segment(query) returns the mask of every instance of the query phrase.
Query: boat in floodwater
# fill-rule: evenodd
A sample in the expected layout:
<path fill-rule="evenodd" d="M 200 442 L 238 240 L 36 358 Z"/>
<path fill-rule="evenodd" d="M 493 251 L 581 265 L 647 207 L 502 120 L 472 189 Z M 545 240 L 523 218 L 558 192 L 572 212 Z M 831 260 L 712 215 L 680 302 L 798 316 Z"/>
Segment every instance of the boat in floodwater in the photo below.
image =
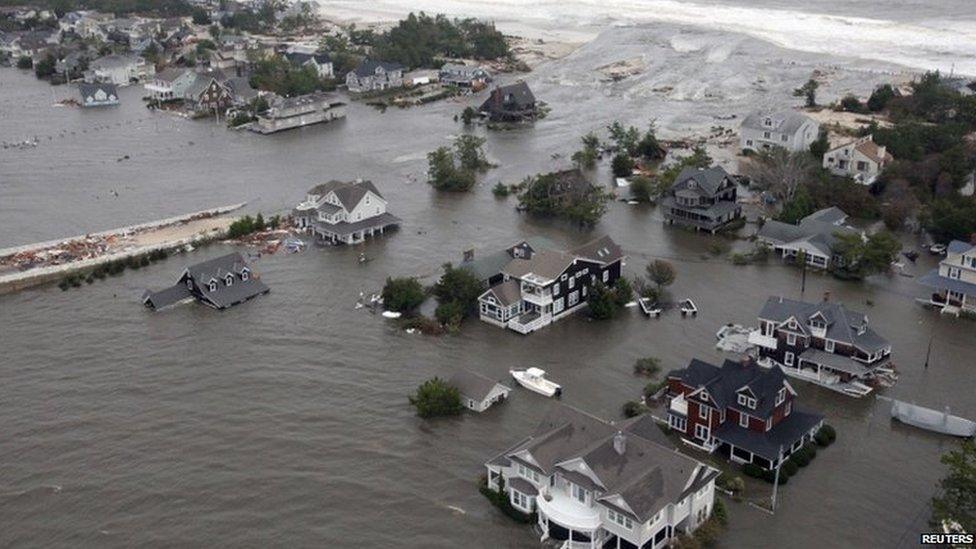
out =
<path fill-rule="evenodd" d="M 522 386 L 532 391 L 548 397 L 561 396 L 561 386 L 545 378 L 546 371 L 533 367 L 523 370 L 510 370 L 512 377 Z"/>

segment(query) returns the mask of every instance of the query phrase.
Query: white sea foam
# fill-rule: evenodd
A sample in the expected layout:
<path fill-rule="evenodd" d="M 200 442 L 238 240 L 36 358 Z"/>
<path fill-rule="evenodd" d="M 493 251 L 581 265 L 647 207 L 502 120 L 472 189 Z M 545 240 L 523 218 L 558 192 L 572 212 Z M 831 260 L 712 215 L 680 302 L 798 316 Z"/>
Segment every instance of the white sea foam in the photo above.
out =
<path fill-rule="evenodd" d="M 554 27 L 570 32 L 579 32 L 582 27 L 603 26 L 607 24 L 671 23 L 746 34 L 789 49 L 883 61 L 923 70 L 937 69 L 976 76 L 976 8 L 971 18 L 944 20 L 931 19 L 903 22 L 877 17 L 856 17 L 805 11 L 802 1 L 794 9 L 753 7 L 747 5 L 723 4 L 669 0 L 373 0 L 366 2 L 355 0 L 322 0 L 323 13 L 365 20 L 387 19 L 418 10 L 455 16 L 470 16 L 496 19 L 502 29 L 509 25 L 538 27 L 551 34 Z"/>

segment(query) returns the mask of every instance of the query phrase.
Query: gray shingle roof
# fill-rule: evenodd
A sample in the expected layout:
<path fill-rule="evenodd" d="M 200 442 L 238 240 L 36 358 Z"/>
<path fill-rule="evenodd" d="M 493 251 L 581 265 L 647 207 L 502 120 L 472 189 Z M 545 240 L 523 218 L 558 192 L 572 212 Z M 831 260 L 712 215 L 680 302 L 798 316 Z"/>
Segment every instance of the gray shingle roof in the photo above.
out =
<path fill-rule="evenodd" d="M 316 186 L 311 189 L 308 194 L 318 195 L 323 197 L 329 193 L 334 191 L 340 202 L 347 211 L 352 211 L 359 203 L 369 190 L 382 199 L 383 196 L 371 181 L 347 182 L 333 180 Z"/>
<path fill-rule="evenodd" d="M 401 223 L 401 219 L 392 214 L 387 212 L 351 223 L 342 221 L 332 224 L 320 223 L 316 223 L 317 227 L 327 232 L 342 236 L 350 234 L 366 229 L 373 228 L 377 229 L 393 225 L 397 225 Z"/>
<path fill-rule="evenodd" d="M 391 72 L 404 69 L 403 65 L 395 62 L 388 62 L 366 59 L 355 68 L 355 74 L 360 77 L 367 77 L 375 74 L 377 68 L 381 68 L 387 72 Z"/>
<path fill-rule="evenodd" d="M 970 296 L 976 296 L 976 284 L 950 278 L 940 275 L 938 267 L 917 280 L 920 284 L 942 290 L 949 290 L 961 293 Z"/>
<path fill-rule="evenodd" d="M 693 179 L 697 184 L 697 186 L 709 196 L 716 195 L 726 179 L 729 178 L 729 174 L 721 166 L 715 166 L 705 169 L 690 167 L 684 168 L 676 178 L 672 190 L 687 189 L 687 182 Z"/>
<path fill-rule="evenodd" d="M 456 387 L 463 396 L 480 402 L 484 400 L 497 385 L 505 386 L 497 382 L 482 375 L 466 370 L 459 370 L 452 376 L 448 382 L 452 386 Z"/>
<path fill-rule="evenodd" d="M 801 113 L 793 111 L 782 111 L 774 112 L 763 110 L 751 113 L 743 119 L 742 127 L 762 131 L 772 131 L 791 135 L 796 133 L 804 124 L 812 119 Z M 766 118 L 772 118 L 772 126 L 766 126 L 764 122 Z"/>
<path fill-rule="evenodd" d="M 744 411 L 752 415 L 765 419 L 775 407 L 775 401 L 778 391 L 786 386 L 785 374 L 778 368 L 766 369 L 753 362 L 747 364 L 726 359 L 721 368 L 694 358 L 686 369 L 672 371 L 667 376 L 679 379 L 685 384 L 696 389 L 704 387 L 710 397 L 720 409 L 726 407 Z M 755 408 L 747 408 L 739 405 L 737 401 L 737 393 L 747 386 L 757 401 Z"/>
<path fill-rule="evenodd" d="M 727 442 L 770 460 L 774 460 L 778 456 L 780 448 L 787 450 L 804 435 L 820 424 L 823 419 L 823 415 L 794 409 L 790 414 L 776 425 L 769 431 L 763 433 L 738 426 L 735 422 L 726 421 L 715 430 L 714 436 L 722 441 Z"/>
<path fill-rule="evenodd" d="M 970 244 L 963 241 L 954 240 L 949 243 L 947 249 L 948 253 L 957 254 L 964 254 L 969 252 L 976 248 L 976 245 Z"/>
<path fill-rule="evenodd" d="M 536 98 L 525 82 L 520 81 L 516 83 L 504 86 L 499 86 L 492 91 L 489 97 L 482 105 L 480 111 L 493 112 L 520 111 L 532 108 L 535 104 Z"/>
<path fill-rule="evenodd" d="M 847 216 L 843 211 L 835 207 L 831 207 L 814 213 L 802 219 L 799 224 L 795 225 L 774 220 L 767 221 L 757 233 L 758 237 L 776 244 L 787 244 L 806 241 L 815 247 L 828 257 L 832 254 L 832 248 L 836 242 L 836 233 L 847 235 L 860 234 L 857 230 L 840 225 Z"/>
<path fill-rule="evenodd" d="M 611 239 L 607 234 L 572 250 L 574 255 L 602 264 L 608 264 L 620 259 L 624 256 L 623 252 L 620 246 Z"/>
<path fill-rule="evenodd" d="M 521 299 L 520 282 L 514 279 L 511 279 L 498 283 L 487 290 L 486 293 L 490 292 L 502 306 L 509 306 L 519 302 Z"/>
<path fill-rule="evenodd" d="M 889 346 L 889 342 L 867 326 L 867 317 L 862 313 L 848 309 L 843 304 L 835 302 L 810 303 L 778 297 L 769 297 L 759 314 L 759 318 L 781 323 L 792 317 L 798 321 L 801 332 L 808 335 L 810 331 L 807 322 L 811 317 L 819 313 L 825 318 L 828 324 L 826 337 L 835 341 L 855 346 L 869 353 L 877 351 Z M 858 333 L 858 327 L 864 325 L 864 333 Z"/>

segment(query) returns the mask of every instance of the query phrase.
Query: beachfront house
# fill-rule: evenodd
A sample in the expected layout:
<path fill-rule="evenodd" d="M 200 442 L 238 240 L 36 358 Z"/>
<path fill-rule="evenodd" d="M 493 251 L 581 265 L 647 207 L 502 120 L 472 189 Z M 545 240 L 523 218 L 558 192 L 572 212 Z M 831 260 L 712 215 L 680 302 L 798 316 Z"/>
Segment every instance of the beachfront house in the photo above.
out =
<path fill-rule="evenodd" d="M 976 246 L 962 241 L 953 241 L 948 245 L 946 258 L 941 261 L 938 267 L 919 279 L 920 284 L 934 288 L 939 292 L 932 295 L 926 302 L 939 308 L 942 312 L 959 315 L 962 310 L 972 314 L 976 314 Z"/>
<path fill-rule="evenodd" d="M 822 164 L 824 168 L 836 175 L 852 178 L 855 182 L 865 185 L 872 185 L 887 165 L 893 161 L 892 155 L 888 153 L 885 146 L 875 144 L 872 135 L 867 135 L 831 149 L 824 154 Z"/>
<path fill-rule="evenodd" d="M 492 78 L 490 73 L 481 66 L 455 63 L 447 63 L 440 68 L 439 77 L 441 82 L 448 85 L 452 85 L 464 88 L 471 88 L 478 91 L 491 82 Z"/>
<path fill-rule="evenodd" d="M 870 328 L 868 317 L 839 303 L 831 302 L 826 295 L 822 302 L 814 303 L 774 297 L 768 299 L 758 316 L 759 328 L 749 334 L 749 342 L 758 347 L 758 364 L 772 368 L 781 368 L 787 375 L 815 383 L 852 396 L 864 396 L 873 389 L 864 382 L 871 382 L 881 373 L 885 372 L 891 356 L 891 343 Z"/>
<path fill-rule="evenodd" d="M 333 63 L 327 54 L 319 53 L 290 52 L 285 54 L 285 58 L 294 65 L 302 68 L 311 67 L 320 78 L 329 79 L 334 78 Z"/>
<path fill-rule="evenodd" d="M 599 549 L 663 548 L 680 535 L 692 533 L 710 517 L 714 506 L 714 485 L 720 471 L 676 451 L 648 414 L 616 423 L 608 422 L 567 406 L 557 405 L 528 437 L 486 463 L 488 488 L 504 492 L 512 506 L 524 513 L 537 513 L 537 528 L 542 532 L 541 541 L 560 547 Z"/>
<path fill-rule="evenodd" d="M 466 408 L 479 413 L 484 411 L 494 404 L 502 402 L 507 398 L 511 389 L 503 384 L 479 374 L 465 370 L 460 370 L 448 380 L 448 384 L 458 389 L 462 403 Z"/>
<path fill-rule="evenodd" d="M 304 201 L 297 206 L 293 212 L 293 216 L 296 227 L 330 244 L 356 244 L 364 241 L 366 237 L 384 233 L 386 229 L 399 225 L 400 219 L 387 212 L 387 201 L 371 181 L 358 180 L 353 182 L 343 182 L 334 180 L 316 186 L 309 190 Z"/>
<path fill-rule="evenodd" d="M 194 80 L 186 89 L 183 96 L 185 107 L 197 112 L 222 112 L 233 104 L 233 96 L 228 87 L 218 80 L 217 76 L 223 77 L 223 74 L 196 73 Z"/>
<path fill-rule="evenodd" d="M 145 59 L 136 55 L 124 55 L 110 54 L 92 61 L 90 69 L 86 75 L 86 81 L 92 82 L 109 83 L 119 86 L 123 86 L 152 77 L 155 73 L 155 67 L 151 63 L 147 63 Z"/>
<path fill-rule="evenodd" d="M 496 87 L 480 107 L 479 112 L 491 122 L 517 122 L 535 119 L 538 114 L 538 108 L 535 96 L 524 81 L 520 81 L 513 84 Z"/>
<path fill-rule="evenodd" d="M 346 77 L 346 84 L 349 91 L 353 93 L 362 93 L 379 91 L 402 87 L 404 67 L 398 63 L 371 60 L 367 58 L 360 63 L 354 70 L 349 72 Z"/>
<path fill-rule="evenodd" d="M 178 100 L 183 99 L 188 88 L 195 83 L 197 75 L 191 68 L 169 67 L 155 74 L 151 80 L 144 84 L 144 89 L 149 93 L 149 97 L 154 101 L 163 102 Z"/>
<path fill-rule="evenodd" d="M 523 334 L 527 334 L 562 319 L 579 310 L 586 304 L 589 290 L 598 282 L 611 287 L 620 276 L 624 255 L 620 247 L 608 235 L 568 251 L 559 250 L 543 239 L 532 239 L 521 241 L 510 247 L 476 260 L 473 251 L 467 252 L 460 267 L 468 270 L 489 287 L 479 298 L 479 316 L 482 321 Z"/>
<path fill-rule="evenodd" d="M 240 253 L 234 252 L 185 268 L 174 286 L 155 292 L 147 290 L 143 296 L 143 302 L 146 307 L 155 310 L 160 310 L 185 302 L 195 300 L 215 309 L 222 310 L 239 304 L 270 291 L 248 264 Z"/>
<path fill-rule="evenodd" d="M 346 114 L 346 103 L 339 101 L 335 101 L 332 95 L 321 92 L 316 92 L 310 94 L 287 98 L 276 96 L 270 101 L 268 110 L 257 115 L 257 121 L 250 127 L 253 131 L 264 134 L 269 134 L 316 124 L 329 122 L 345 118 Z"/>
<path fill-rule="evenodd" d="M 740 146 L 743 151 L 760 151 L 780 147 L 793 152 L 808 151 L 811 144 L 819 137 L 819 124 L 811 118 L 801 113 L 793 111 L 769 111 L 761 110 L 749 114 L 743 121 L 740 128 Z"/>
<path fill-rule="evenodd" d="M 751 463 L 768 470 L 775 469 L 781 462 L 808 442 L 812 442 L 816 433 L 823 425 L 823 415 L 796 409 L 795 402 L 796 392 L 779 368 L 763 369 L 748 357 L 741 362 L 727 360 L 719 367 L 694 358 L 685 369 L 675 370 L 667 374 L 667 401 L 668 425 L 687 443 L 710 453 L 716 452 L 735 463 L 744 464 Z"/>
<path fill-rule="evenodd" d="M 795 260 L 800 256 L 804 257 L 807 265 L 817 269 L 829 269 L 834 263 L 839 264 L 844 260 L 832 251 L 838 235 L 863 234 L 857 230 L 844 225 L 848 215 L 837 207 L 830 207 L 813 213 L 803 218 L 796 225 L 775 220 L 767 220 L 756 234 L 758 241 L 769 246 L 785 260 Z"/>
<path fill-rule="evenodd" d="M 96 83 L 79 83 L 78 87 L 81 98 L 81 105 L 84 107 L 94 107 L 118 105 L 119 101 L 117 89 L 114 84 Z"/>
<path fill-rule="evenodd" d="M 713 233 L 741 218 L 742 208 L 737 202 L 737 182 L 721 167 L 715 166 L 705 169 L 689 167 L 681 171 L 668 191 L 661 201 L 661 210 L 666 223 L 677 224 Z"/>

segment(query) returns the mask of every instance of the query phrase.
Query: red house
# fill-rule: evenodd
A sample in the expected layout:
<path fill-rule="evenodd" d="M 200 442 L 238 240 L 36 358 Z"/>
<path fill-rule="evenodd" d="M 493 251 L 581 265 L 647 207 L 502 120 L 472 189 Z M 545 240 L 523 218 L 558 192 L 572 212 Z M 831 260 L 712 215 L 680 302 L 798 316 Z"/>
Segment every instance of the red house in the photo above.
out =
<path fill-rule="evenodd" d="M 794 401 L 796 394 L 779 368 L 765 369 L 748 358 L 740 362 L 728 360 L 720 367 L 695 359 L 686 368 L 670 372 L 667 377 L 668 417 L 670 427 L 680 433 L 685 442 L 710 452 L 718 451 L 735 463 L 753 463 L 767 469 L 774 469 L 779 461 L 786 458 L 812 439 L 823 423 L 823 415 L 795 409 Z"/>

